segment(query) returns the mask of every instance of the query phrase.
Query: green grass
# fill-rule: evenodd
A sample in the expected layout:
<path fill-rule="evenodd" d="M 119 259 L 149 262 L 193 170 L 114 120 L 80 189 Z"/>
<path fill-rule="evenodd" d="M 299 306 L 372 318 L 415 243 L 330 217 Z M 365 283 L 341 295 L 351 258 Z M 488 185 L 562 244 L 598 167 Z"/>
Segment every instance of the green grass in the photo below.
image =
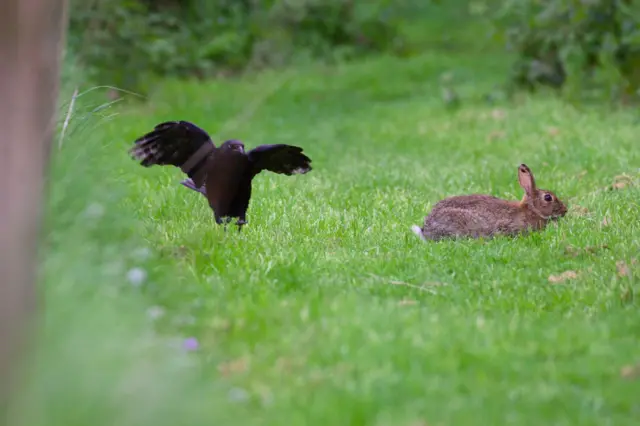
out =
<path fill-rule="evenodd" d="M 338 67 L 318 67 L 289 74 L 267 73 L 241 80 L 201 83 L 165 82 L 146 104 L 118 108 L 119 116 L 72 135 L 56 154 L 49 203 L 47 250 L 44 263 L 46 305 L 43 344 L 27 395 L 27 425 L 173 425 L 177 424 L 362 425 L 572 425 L 635 424 L 640 414 L 640 381 L 621 378 L 621 368 L 638 362 L 640 265 L 631 263 L 640 250 L 638 114 L 573 107 L 545 96 L 524 98 L 515 103 L 486 104 L 482 97 L 500 83 L 506 61 L 498 55 L 432 52 L 408 59 L 378 58 Z M 296 178 L 264 173 L 256 178 L 247 226 L 241 234 L 216 227 L 204 198 L 177 184 L 183 175 L 176 168 L 141 168 L 126 154 L 132 140 L 161 120 L 190 119 L 220 139 L 241 138 L 250 147 L 265 143 L 300 144 L 313 159 L 313 172 Z M 478 192 L 514 199 L 522 197 L 515 172 L 522 161 L 531 167 L 541 187 L 553 190 L 571 209 L 567 217 L 542 232 L 515 239 L 423 243 L 410 232 L 436 201 L 449 195 Z M 442 72 L 453 72 L 463 107 L 451 112 L 442 105 L 439 80 Z M 202 346 L 187 355 L 170 342 L 194 335 Z M 127 283 L 126 273 L 137 266 L 149 274 L 139 288 Z M 579 277 L 553 285 L 547 277 L 572 269 Z M 605 190 L 623 172 L 635 180 L 616 191 Z M 248 105 L 274 87 L 281 87 L 246 117 Z M 617 261 L 627 262 L 631 273 L 619 277 Z M 153 321 L 147 311 L 161 306 L 165 315 Z M 503 119 L 493 117 L 494 108 L 507 112 Z M 577 256 L 567 252 L 567 246 L 581 250 Z"/>

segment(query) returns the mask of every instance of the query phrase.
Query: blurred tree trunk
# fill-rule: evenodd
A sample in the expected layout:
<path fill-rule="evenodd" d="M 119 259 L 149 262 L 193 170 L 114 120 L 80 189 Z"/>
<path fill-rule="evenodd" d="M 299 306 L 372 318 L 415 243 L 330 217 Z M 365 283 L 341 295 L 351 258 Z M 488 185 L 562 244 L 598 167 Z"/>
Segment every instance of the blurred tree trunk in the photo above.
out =
<path fill-rule="evenodd" d="M 2 0 L 0 18 L 0 183 L 0 416 L 6 413 L 10 385 L 15 385 L 22 365 L 21 360 L 30 338 L 37 306 L 36 283 L 38 268 L 37 256 L 45 182 L 55 124 L 61 59 L 66 31 L 66 0 Z"/>

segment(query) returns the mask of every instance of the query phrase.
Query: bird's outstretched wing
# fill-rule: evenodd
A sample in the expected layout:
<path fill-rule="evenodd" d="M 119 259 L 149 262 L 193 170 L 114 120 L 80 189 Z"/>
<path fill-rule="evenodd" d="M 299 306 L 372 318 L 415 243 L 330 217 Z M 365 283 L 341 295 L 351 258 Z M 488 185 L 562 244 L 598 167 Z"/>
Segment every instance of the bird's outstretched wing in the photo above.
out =
<path fill-rule="evenodd" d="M 280 174 L 290 175 L 297 174 L 304 174 L 312 170 L 311 163 L 311 159 L 302 153 L 303 149 L 299 147 L 283 144 L 273 144 L 269 145 L 261 145 L 251 150 L 247 153 L 252 169 L 254 176 L 264 170 Z"/>
<path fill-rule="evenodd" d="M 155 165 L 172 165 L 178 167 L 192 178 L 198 186 L 202 185 L 205 159 L 212 153 L 215 147 L 208 133 L 194 124 L 186 121 L 170 121 L 157 124 L 153 130 L 135 140 L 134 145 L 130 150 L 130 154 L 139 161 L 142 166 L 149 167 Z"/>

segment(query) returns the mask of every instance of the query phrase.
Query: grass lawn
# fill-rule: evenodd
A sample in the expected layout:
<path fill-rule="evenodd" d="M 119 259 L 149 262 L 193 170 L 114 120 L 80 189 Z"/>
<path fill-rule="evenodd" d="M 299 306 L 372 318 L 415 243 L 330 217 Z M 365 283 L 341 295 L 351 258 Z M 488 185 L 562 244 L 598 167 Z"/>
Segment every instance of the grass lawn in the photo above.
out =
<path fill-rule="evenodd" d="M 405 59 L 375 58 L 348 65 L 260 75 L 233 82 L 164 82 L 145 104 L 117 108 L 118 115 L 105 123 L 92 118 L 84 129 L 73 133 L 56 152 L 47 219 L 49 229 L 44 267 L 46 308 L 43 346 L 27 398 L 29 426 L 46 425 L 420 425 L 632 425 L 640 419 L 640 381 L 630 367 L 640 362 L 638 292 L 640 288 L 640 158 L 638 113 L 575 107 L 543 95 L 490 105 L 482 99 L 504 76 L 504 58 L 482 54 L 432 52 Z M 183 118 L 205 127 L 218 141 L 238 137 L 250 148 L 265 143 L 300 144 L 313 160 L 314 171 L 295 178 L 265 173 L 256 177 L 247 225 L 241 234 L 221 231 L 202 196 L 177 184 L 183 175 L 174 167 L 143 169 L 127 156 L 131 142 L 158 122 Z M 553 190 L 571 209 L 557 225 L 524 238 L 424 243 L 409 231 L 441 197 L 477 191 L 518 200 L 517 165 L 528 163 L 541 187 Z M 451 71 L 463 105 L 453 112 L 444 107 L 440 94 L 440 75 Z M 179 343 L 190 335 L 199 341 L 198 350 L 186 352 Z M 574 270 L 564 281 L 550 282 L 550 277 Z M 619 176 L 620 188 L 607 190 Z"/>

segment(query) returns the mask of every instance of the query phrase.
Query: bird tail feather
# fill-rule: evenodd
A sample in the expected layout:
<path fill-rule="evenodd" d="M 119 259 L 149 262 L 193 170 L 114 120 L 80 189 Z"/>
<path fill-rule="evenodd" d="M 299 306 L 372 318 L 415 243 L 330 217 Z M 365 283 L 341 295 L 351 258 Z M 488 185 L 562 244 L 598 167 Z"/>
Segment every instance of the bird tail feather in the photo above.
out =
<path fill-rule="evenodd" d="M 188 188 L 197 192 L 199 192 L 206 196 L 206 189 L 204 185 L 197 187 L 193 180 L 189 178 L 182 181 L 180 183 L 184 186 Z"/>

